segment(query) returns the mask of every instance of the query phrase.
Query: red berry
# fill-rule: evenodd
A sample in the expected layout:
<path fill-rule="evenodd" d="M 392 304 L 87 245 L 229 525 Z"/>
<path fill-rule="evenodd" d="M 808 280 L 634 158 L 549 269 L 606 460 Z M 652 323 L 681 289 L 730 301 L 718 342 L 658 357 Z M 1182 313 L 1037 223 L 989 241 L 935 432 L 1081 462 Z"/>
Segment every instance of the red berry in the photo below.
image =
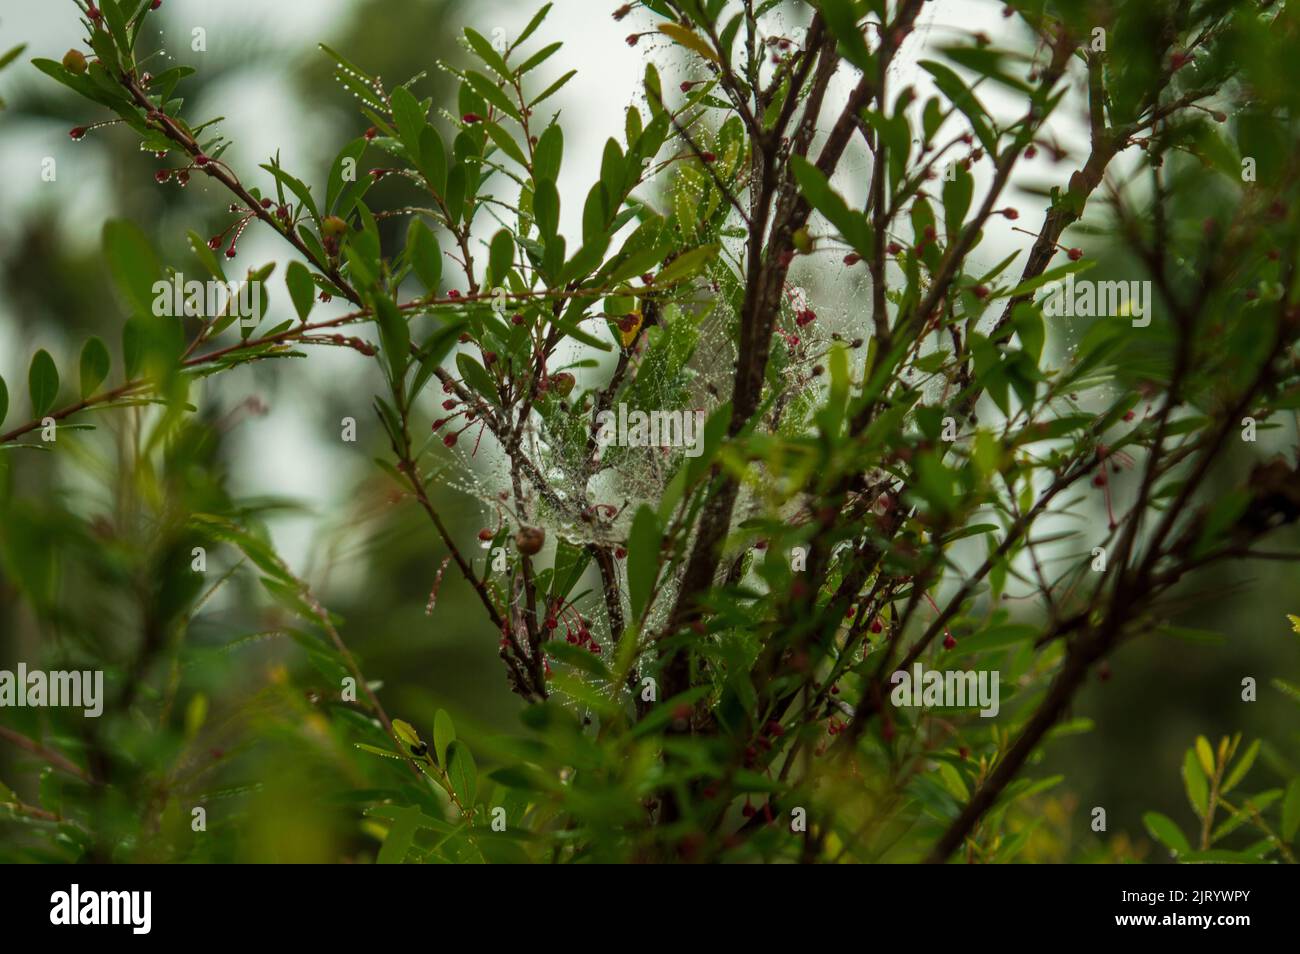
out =
<path fill-rule="evenodd" d="M 443 438 L 443 442 L 445 446 L 450 447 L 455 446 L 458 436 L 456 433 L 450 433 Z"/>
<path fill-rule="evenodd" d="M 366 130 L 364 134 L 364 138 L 368 140 L 373 140 L 377 135 L 377 131 L 376 127 L 372 126 Z"/>
<path fill-rule="evenodd" d="M 155 180 L 160 184 L 168 182 L 170 178 L 170 170 L 162 169 L 155 172 Z"/>
<path fill-rule="evenodd" d="M 494 535 L 492 531 L 488 528 L 482 528 L 478 534 L 478 539 L 485 542 L 493 539 Z"/>
<path fill-rule="evenodd" d="M 950 633 L 946 635 L 943 644 L 944 648 L 950 650 L 956 646 L 956 641 Z"/>
<path fill-rule="evenodd" d="M 233 259 L 236 255 L 236 249 L 233 245 L 227 249 L 225 253 L 225 257 L 229 259 Z"/>
<path fill-rule="evenodd" d="M 79 126 L 77 127 L 73 127 L 69 132 L 70 138 L 74 140 L 81 140 L 86 134 L 88 128 Z"/>
<path fill-rule="evenodd" d="M 469 112 L 471 113 L 465 113 L 462 117 L 462 122 L 466 124 L 474 124 L 482 121 L 482 117 L 475 113 Z"/>
<path fill-rule="evenodd" d="M 1082 248 L 1072 247 L 1066 252 L 1071 261 L 1079 261 L 1084 255 Z"/>

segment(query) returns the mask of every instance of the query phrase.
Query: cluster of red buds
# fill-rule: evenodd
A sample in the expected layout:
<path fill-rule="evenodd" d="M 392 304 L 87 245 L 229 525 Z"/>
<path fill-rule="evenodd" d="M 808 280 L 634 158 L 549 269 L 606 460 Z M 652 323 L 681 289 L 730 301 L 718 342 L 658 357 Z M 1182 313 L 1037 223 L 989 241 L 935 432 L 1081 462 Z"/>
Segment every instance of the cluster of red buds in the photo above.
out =
<path fill-rule="evenodd" d="M 436 433 L 448 424 L 463 415 L 465 419 L 464 425 L 458 430 L 449 432 L 443 436 L 443 444 L 450 448 L 456 445 L 460 435 L 477 423 L 486 426 L 486 421 L 480 422 L 476 408 L 462 405 L 458 399 L 452 398 L 444 401 L 442 406 L 444 410 L 455 411 L 448 416 L 436 419 L 432 424 L 432 430 Z M 444 393 L 452 390 L 449 384 L 444 384 Z M 483 436 L 480 430 L 479 439 Z M 476 441 L 475 452 L 478 446 Z"/>
<path fill-rule="evenodd" d="M 232 204 L 228 211 L 238 214 L 243 213 L 237 220 L 220 233 L 210 238 L 207 243 L 208 247 L 214 251 L 219 249 L 225 242 L 227 236 L 233 234 L 229 245 L 225 252 L 225 258 L 232 259 L 237 255 L 237 242 L 248 225 L 257 215 L 256 211 L 242 209 L 236 205 Z"/>
<path fill-rule="evenodd" d="M 590 631 L 589 620 L 576 610 L 572 603 L 564 604 L 557 600 L 552 603 L 544 622 L 544 627 L 548 634 L 555 633 L 562 623 L 566 643 L 588 649 L 592 654 L 599 655 L 604 651 Z"/>
<path fill-rule="evenodd" d="M 759 733 L 745 749 L 743 755 L 744 768 L 751 769 L 755 768 L 760 750 L 769 752 L 773 746 L 773 739 L 782 737 L 785 733 L 785 729 L 779 721 L 773 719 L 764 724 Z"/>

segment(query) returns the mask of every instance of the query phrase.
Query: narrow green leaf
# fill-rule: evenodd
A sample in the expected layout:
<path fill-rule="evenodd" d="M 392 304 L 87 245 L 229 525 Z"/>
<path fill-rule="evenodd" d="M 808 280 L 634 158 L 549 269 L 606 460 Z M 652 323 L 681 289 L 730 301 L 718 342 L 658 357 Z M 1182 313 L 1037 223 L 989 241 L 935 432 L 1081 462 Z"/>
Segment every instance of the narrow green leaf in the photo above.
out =
<path fill-rule="evenodd" d="M 1178 826 L 1166 816 L 1157 812 L 1147 812 L 1142 816 L 1144 825 L 1151 836 L 1164 845 L 1175 855 L 1184 855 L 1190 852 L 1190 845 Z"/>
<path fill-rule="evenodd" d="M 433 233 L 421 219 L 413 218 L 408 229 L 406 250 L 409 262 L 422 283 L 430 294 L 436 294 L 440 285 L 442 262 L 441 252 Z"/>
<path fill-rule="evenodd" d="M 285 275 L 285 281 L 293 304 L 299 319 L 305 322 L 313 308 L 316 300 L 316 288 L 308 268 L 300 262 L 294 261 L 289 263 Z"/>
<path fill-rule="evenodd" d="M 152 315 L 154 296 L 153 287 L 160 271 L 157 259 L 143 231 L 131 221 L 111 220 L 105 223 L 103 234 L 104 252 L 114 281 L 129 306 L 136 315 Z"/>
<path fill-rule="evenodd" d="M 447 774 L 453 789 L 457 796 L 462 807 L 468 810 L 473 808 L 477 791 L 477 769 L 469 748 L 459 740 L 454 740 L 449 743 L 447 754 Z"/>
<path fill-rule="evenodd" d="M 29 392 L 34 416 L 40 418 L 52 407 L 57 397 L 59 386 L 59 374 L 54 361 L 47 351 L 41 349 L 34 355 L 29 370 Z"/>
<path fill-rule="evenodd" d="M 1229 773 L 1222 789 L 1223 794 L 1227 794 L 1246 776 L 1253 764 L 1260 749 L 1260 741 L 1257 739 L 1251 743 L 1235 764 Z"/>
<path fill-rule="evenodd" d="M 96 336 L 91 336 L 84 345 L 80 357 L 80 379 L 81 395 L 83 399 L 90 397 L 107 377 L 110 369 L 110 357 L 104 342 Z"/>
<path fill-rule="evenodd" d="M 657 515 L 648 505 L 642 504 L 634 516 L 628 542 L 627 568 L 629 596 L 633 618 L 639 618 L 648 604 L 658 573 L 662 532 Z"/>
<path fill-rule="evenodd" d="M 1300 828 L 1300 778 L 1291 780 L 1287 787 L 1282 806 L 1281 834 L 1284 841 L 1291 842 Z"/>
<path fill-rule="evenodd" d="M 448 747 L 457 738 L 452 717 L 444 709 L 438 709 L 435 714 L 434 725 L 434 747 L 439 764 L 445 767 L 447 763 L 446 756 Z"/>

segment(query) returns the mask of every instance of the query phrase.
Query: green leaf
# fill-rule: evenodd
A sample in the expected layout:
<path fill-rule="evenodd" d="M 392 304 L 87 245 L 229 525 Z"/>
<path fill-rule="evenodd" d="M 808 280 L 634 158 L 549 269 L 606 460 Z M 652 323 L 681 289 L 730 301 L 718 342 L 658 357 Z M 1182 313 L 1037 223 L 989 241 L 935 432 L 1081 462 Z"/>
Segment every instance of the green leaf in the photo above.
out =
<path fill-rule="evenodd" d="M 422 283 L 430 294 L 436 294 L 440 285 L 442 262 L 442 256 L 435 237 L 426 224 L 420 218 L 413 218 L 408 229 L 406 250 L 409 262 Z"/>
<path fill-rule="evenodd" d="M 1281 835 L 1284 841 L 1291 842 L 1300 828 L 1300 777 L 1291 780 L 1287 787 L 1282 806 Z"/>
<path fill-rule="evenodd" d="M 1229 773 L 1221 790 L 1223 794 L 1227 794 L 1246 776 L 1253 764 L 1260 749 L 1260 741 L 1257 739 L 1247 748 Z"/>
<path fill-rule="evenodd" d="M 453 721 L 450 715 L 444 709 L 438 709 L 435 714 L 434 723 L 434 746 L 437 759 L 440 765 L 446 766 L 447 762 L 446 758 L 448 747 L 456 738 L 456 734 Z"/>
<path fill-rule="evenodd" d="M 654 280 L 655 286 L 669 286 L 695 275 L 717 256 L 719 247 L 716 243 L 692 249 L 680 255 L 656 274 Z"/>
<path fill-rule="evenodd" d="M 541 24 L 554 4 L 548 2 L 542 6 L 512 43 L 510 48 L 513 49 L 524 43 Z"/>
<path fill-rule="evenodd" d="M 817 167 L 802 157 L 794 156 L 790 163 L 801 191 L 808 202 L 834 226 L 859 255 L 866 258 L 872 254 L 873 236 L 865 215 L 849 208 L 845 200 L 831 188 L 828 180 Z"/>
<path fill-rule="evenodd" d="M 503 286 L 512 264 L 515 248 L 511 233 L 506 229 L 501 229 L 492 238 L 489 249 L 489 269 L 490 285 L 495 286 Z"/>
<path fill-rule="evenodd" d="M 529 104 L 530 110 L 557 92 L 573 78 L 576 74 L 578 70 L 570 70 L 555 82 Z"/>
<path fill-rule="evenodd" d="M 512 77 L 512 72 L 504 60 L 487 39 L 471 28 L 465 27 L 464 34 L 472 50 L 483 60 L 485 64 L 495 72 L 503 79 L 509 81 Z"/>
<path fill-rule="evenodd" d="M 607 683 L 613 680 L 608 668 L 601 658 L 586 648 L 573 645 L 561 640 L 551 640 L 546 643 L 546 651 L 552 658 L 570 665 Z"/>
<path fill-rule="evenodd" d="M 494 405 L 499 403 L 495 382 L 482 365 L 469 354 L 462 352 L 457 355 L 456 362 L 464 382 Z"/>
<path fill-rule="evenodd" d="M 7 386 L 2 376 L 0 376 L 0 424 L 2 424 L 6 416 L 9 402 L 9 398 Z"/>
<path fill-rule="evenodd" d="M 990 117 L 963 80 L 950 68 L 935 61 L 923 60 L 918 64 L 933 76 L 936 86 L 947 96 L 954 106 L 965 115 L 978 139 L 990 155 L 996 157 L 997 151 L 997 141 L 992 129 Z"/>
<path fill-rule="evenodd" d="M 47 351 L 40 349 L 33 357 L 29 371 L 29 392 L 34 416 L 38 418 L 43 416 L 53 405 L 57 397 L 59 386 L 59 375 L 54 361 Z"/>
<path fill-rule="evenodd" d="M 488 136 L 500 149 L 521 166 L 527 167 L 528 161 L 522 149 L 507 130 L 497 122 L 486 122 L 482 126 Z"/>
<path fill-rule="evenodd" d="M 160 271 L 158 262 L 150 245 L 142 230 L 132 222 L 121 220 L 106 221 L 103 231 L 103 242 L 106 259 L 114 281 L 132 311 L 140 315 L 152 315 L 155 296 L 153 287 Z"/>
<path fill-rule="evenodd" d="M 1200 765 L 1197 756 L 1190 748 L 1185 755 L 1182 772 L 1185 788 L 1189 801 L 1199 817 L 1204 818 L 1208 809 L 1208 780 Z"/>
<path fill-rule="evenodd" d="M 557 182 L 563 155 L 563 134 L 559 124 L 552 124 L 543 131 L 534 149 L 533 160 L 533 174 L 535 181 L 547 180 Z"/>
<path fill-rule="evenodd" d="M 1198 736 L 1195 741 L 1195 749 L 1197 758 L 1202 769 L 1207 777 L 1213 777 L 1215 773 L 1215 756 L 1208 740 L 1203 736 Z"/>
<path fill-rule="evenodd" d="M 259 167 L 270 173 L 276 180 L 289 189 L 308 211 L 312 219 L 318 221 L 320 217 L 315 201 L 312 196 L 310 190 L 304 183 L 281 168 L 276 164 L 263 164 Z"/>
<path fill-rule="evenodd" d="M 390 298 L 383 294 L 374 296 L 375 318 L 380 330 L 381 346 L 385 354 L 392 379 L 395 383 L 402 380 L 410 358 L 410 336 L 409 327 L 403 315 Z"/>
<path fill-rule="evenodd" d="M 316 288 L 308 268 L 300 262 L 294 261 L 288 265 L 285 274 L 285 282 L 296 312 L 300 320 L 305 322 L 313 308 L 316 300 Z"/>
<path fill-rule="evenodd" d="M 629 596 L 633 618 L 639 618 L 648 604 L 658 573 L 662 536 L 663 532 L 656 514 L 647 504 L 642 504 L 635 513 L 629 536 L 627 565 Z"/>
<path fill-rule="evenodd" d="M 90 397 L 107 377 L 110 369 L 110 357 L 104 342 L 95 335 L 86 341 L 80 356 L 80 377 L 81 395 L 83 399 Z"/>
<path fill-rule="evenodd" d="M 468 747 L 459 740 L 454 740 L 449 743 L 447 751 L 447 774 L 452 787 L 463 809 L 472 810 L 477 792 L 477 771 L 473 757 Z"/>
<path fill-rule="evenodd" d="M 874 73 L 874 58 L 870 52 L 865 39 L 857 24 L 858 14 L 857 5 L 850 0 L 822 0 L 820 7 L 830 33 L 836 38 L 839 51 L 843 58 L 863 72 L 870 74 Z"/>
<path fill-rule="evenodd" d="M 543 239 L 549 239 L 555 236 L 558 228 L 560 209 L 560 199 L 555 182 L 549 179 L 542 179 L 536 182 L 533 207 L 536 224 Z"/>
<path fill-rule="evenodd" d="M 522 121 L 518 106 L 510 101 L 504 92 L 486 76 L 470 69 L 465 75 L 466 80 L 474 92 L 478 93 L 485 101 L 503 113 L 518 121 Z"/>
<path fill-rule="evenodd" d="M 1184 855 L 1190 852 L 1190 845 L 1178 826 L 1169 817 L 1157 812 L 1147 812 L 1142 816 L 1144 825 L 1151 836 L 1164 845 L 1175 855 Z"/>
<path fill-rule="evenodd" d="M 706 41 L 693 31 L 676 23 L 658 23 L 657 29 L 677 43 L 695 52 L 710 62 L 719 63 L 718 53 Z"/>
<path fill-rule="evenodd" d="M 402 744 L 407 747 L 417 745 L 421 742 L 418 732 L 408 723 L 400 719 L 393 719 L 392 724 L 394 733 Z"/>
<path fill-rule="evenodd" d="M 420 137 L 427 120 L 425 113 L 412 93 L 405 87 L 400 86 L 392 91 L 390 98 L 391 108 L 400 138 L 413 159 L 418 159 L 420 152 Z"/>
<path fill-rule="evenodd" d="M 391 808 L 390 823 L 388 831 L 376 860 L 377 864 L 401 864 L 412 845 L 419 823 L 419 819 L 422 814 L 417 808 L 407 806 Z"/>

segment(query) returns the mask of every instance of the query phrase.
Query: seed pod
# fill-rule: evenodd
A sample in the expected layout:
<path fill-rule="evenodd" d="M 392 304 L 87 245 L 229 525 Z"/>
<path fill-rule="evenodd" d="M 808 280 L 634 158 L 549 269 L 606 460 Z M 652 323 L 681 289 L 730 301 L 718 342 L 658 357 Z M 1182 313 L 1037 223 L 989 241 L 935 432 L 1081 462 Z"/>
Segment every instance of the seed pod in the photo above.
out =
<path fill-rule="evenodd" d="M 566 397 L 572 392 L 576 380 L 572 374 L 564 372 L 551 376 L 550 385 L 559 396 Z"/>
<path fill-rule="evenodd" d="M 522 527 L 515 533 L 515 544 L 520 553 L 530 556 L 537 554 L 542 548 L 545 542 L 545 531 L 540 528 Z"/>
<path fill-rule="evenodd" d="M 80 75 L 85 73 L 87 69 L 87 61 L 85 55 L 80 51 L 76 49 L 69 49 L 64 55 L 62 59 L 62 65 L 72 73 L 76 75 Z"/>

